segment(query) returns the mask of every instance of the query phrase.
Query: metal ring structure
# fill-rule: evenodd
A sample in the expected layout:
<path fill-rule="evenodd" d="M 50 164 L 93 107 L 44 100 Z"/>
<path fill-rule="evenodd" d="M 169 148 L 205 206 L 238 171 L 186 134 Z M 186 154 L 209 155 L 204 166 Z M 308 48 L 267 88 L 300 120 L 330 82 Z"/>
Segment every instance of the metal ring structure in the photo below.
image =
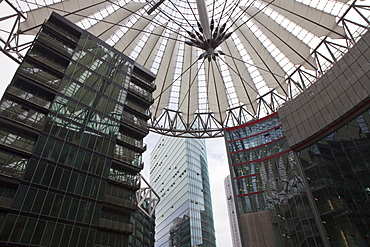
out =
<path fill-rule="evenodd" d="M 3 0 L 0 5 L 8 5 L 14 13 L 1 16 L 0 23 L 13 20 L 14 24 L 7 30 L 1 29 L 1 51 L 19 63 L 24 53 L 32 43 L 23 41 L 23 36 L 36 35 L 40 26 L 54 11 L 108 43 L 157 75 L 156 86 L 149 124 L 151 130 L 165 135 L 202 138 L 222 136 L 225 128 L 239 125 L 277 111 L 279 107 L 309 87 L 346 53 L 369 28 L 370 1 L 342 0 L 228 0 L 221 1 L 199 0 L 119 0 L 63 0 Z"/>

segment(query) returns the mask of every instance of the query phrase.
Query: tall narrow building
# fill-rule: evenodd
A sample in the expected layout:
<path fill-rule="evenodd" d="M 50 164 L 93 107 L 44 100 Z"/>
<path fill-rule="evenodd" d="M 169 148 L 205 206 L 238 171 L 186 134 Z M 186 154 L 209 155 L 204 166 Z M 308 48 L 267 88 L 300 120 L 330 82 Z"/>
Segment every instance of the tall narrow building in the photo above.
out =
<path fill-rule="evenodd" d="M 154 75 L 102 41 L 56 14 L 52 14 L 48 21 L 44 23 L 32 46 L 6 91 L 0 103 L 0 246 L 129 246 L 129 236 L 135 231 L 132 216 L 137 209 L 134 192 L 140 187 L 140 178 L 138 174 L 143 168 L 141 157 L 146 148 L 142 141 L 148 133 L 146 122 L 149 118 L 148 109 L 152 102 L 151 94 L 155 88 L 153 83 Z M 135 241 L 140 243 L 140 237 L 136 236 Z"/>
<path fill-rule="evenodd" d="M 215 238 L 209 180 L 207 164 L 206 147 L 205 141 L 200 139 L 180 138 L 162 136 L 151 153 L 151 163 L 150 178 L 152 186 L 159 195 L 161 200 L 156 209 L 156 241 L 155 246 L 198 246 L 211 247 L 215 246 Z"/>
<path fill-rule="evenodd" d="M 239 228 L 237 216 L 237 211 L 234 199 L 233 187 L 230 175 L 228 175 L 224 180 L 225 193 L 227 201 L 227 206 L 229 221 L 231 233 L 232 242 L 232 246 L 235 247 L 241 247 L 240 229 Z"/>

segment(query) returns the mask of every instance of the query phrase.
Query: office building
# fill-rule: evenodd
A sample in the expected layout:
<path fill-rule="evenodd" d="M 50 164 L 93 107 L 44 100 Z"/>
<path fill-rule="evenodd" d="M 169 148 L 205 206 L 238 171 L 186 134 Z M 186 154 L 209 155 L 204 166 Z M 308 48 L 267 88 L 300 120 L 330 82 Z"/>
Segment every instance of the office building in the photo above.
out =
<path fill-rule="evenodd" d="M 138 173 L 143 169 L 141 154 L 147 149 L 142 140 L 148 133 L 146 122 L 149 118 L 148 109 L 152 102 L 151 95 L 155 88 L 153 84 L 154 75 L 124 55 L 97 38 L 56 14 L 52 14 L 49 19 L 45 22 L 7 89 L 0 104 L 0 246 L 128 246 L 130 236 L 138 226 L 132 216 L 137 210 L 135 193 L 140 187 L 140 177 Z M 147 235 L 146 231 L 151 231 L 150 227 L 140 229 Z M 139 246 L 152 246 L 146 242 Z"/>
<path fill-rule="evenodd" d="M 205 139 L 178 138 L 162 136 L 154 148 L 151 154 L 151 160 L 150 179 L 153 189 L 157 192 L 161 200 L 156 209 L 156 238 L 155 246 L 169 246 L 173 247 L 178 246 L 215 246 L 215 238 L 212 209 L 207 162 Z"/>
<path fill-rule="evenodd" d="M 130 235 L 129 243 L 129 247 L 145 246 L 150 247 L 154 247 L 155 235 L 155 214 L 150 212 L 149 207 L 150 203 L 146 199 L 142 205 L 143 210 L 136 210 L 131 219 L 134 229 L 133 235 Z"/>
<path fill-rule="evenodd" d="M 235 127 L 226 129 L 225 133 L 236 205 L 243 246 L 370 246 L 368 231 L 370 224 L 368 213 L 370 208 L 368 204 L 370 167 L 369 162 L 370 138 L 369 134 L 370 122 L 370 47 L 368 42 L 370 34 L 366 33 L 349 52 L 313 85 L 304 92 L 280 108 L 277 112 L 260 119 Z"/>
<path fill-rule="evenodd" d="M 224 180 L 225 194 L 226 194 L 228 214 L 230 227 L 231 231 L 232 245 L 234 247 L 241 247 L 240 231 L 239 229 L 237 216 L 236 207 L 234 199 L 233 200 L 234 195 L 231 182 L 231 178 L 229 174 Z"/>

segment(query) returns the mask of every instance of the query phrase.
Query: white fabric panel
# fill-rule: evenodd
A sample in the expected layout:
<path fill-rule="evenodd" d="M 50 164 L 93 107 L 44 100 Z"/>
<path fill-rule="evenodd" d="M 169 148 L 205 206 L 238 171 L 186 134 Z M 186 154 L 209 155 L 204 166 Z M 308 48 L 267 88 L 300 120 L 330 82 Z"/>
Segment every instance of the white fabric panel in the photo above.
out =
<path fill-rule="evenodd" d="M 268 6 L 294 22 L 300 26 L 314 34 L 319 37 L 327 35 L 332 38 L 341 38 L 341 35 L 345 34 L 343 27 L 338 26 L 336 22 L 336 17 L 332 15 L 319 10 L 304 4 L 297 2 L 293 0 L 276 0 Z M 350 0 L 342 0 L 340 2 L 347 2 Z M 263 0 L 268 3 L 272 0 Z M 305 19 L 305 18 L 314 21 L 312 22 Z M 331 33 L 331 30 L 336 31 Z"/>
<path fill-rule="evenodd" d="M 218 121 L 222 123 L 225 119 L 226 111 L 229 106 L 225 89 L 224 81 L 220 72 L 220 68 L 219 64 L 212 60 L 209 62 L 207 58 L 204 63 L 205 67 L 205 72 L 207 83 L 207 88 L 208 102 L 210 110 L 214 112 L 214 116 Z"/>
<path fill-rule="evenodd" d="M 247 52 L 253 61 L 254 64 L 263 78 L 267 86 L 276 90 L 280 95 L 285 95 L 284 90 L 287 91 L 288 85 L 284 81 L 284 77 L 285 73 L 283 70 L 272 56 L 246 25 L 242 25 L 240 29 L 236 31 L 236 33 L 241 41 Z M 235 25 L 239 26 L 243 23 L 241 21 L 237 21 Z M 274 77 L 271 73 L 278 75 Z M 285 88 L 283 91 L 281 87 Z"/>
<path fill-rule="evenodd" d="M 144 7 L 147 4 L 131 2 L 119 9 L 115 12 L 103 19 L 103 21 L 100 21 L 88 29 L 88 31 L 103 40 L 107 40 L 114 32 L 120 28 L 121 28 L 120 24 L 122 24 L 124 20 L 134 13 L 135 12 Z"/>
<path fill-rule="evenodd" d="M 67 16 L 70 21 L 75 22 L 83 18 L 81 16 L 87 16 L 111 4 L 109 1 L 95 0 L 87 0 L 81 1 L 68 0 L 50 5 L 47 7 L 43 7 L 27 12 L 27 19 L 23 22 L 22 22 L 20 26 L 20 30 L 25 30 L 41 24 L 50 16 L 53 11 L 63 16 L 64 16 L 68 13 L 75 12 L 80 9 L 85 9 L 75 13 L 79 15 L 72 14 Z M 36 34 L 38 30 L 31 30 L 28 34 Z M 93 5 L 97 6 L 89 7 Z"/>
<path fill-rule="evenodd" d="M 193 47 L 185 44 L 184 51 L 183 64 L 182 71 L 188 71 L 182 75 L 180 89 L 179 108 L 182 112 L 182 116 L 188 125 L 193 119 L 193 114 L 198 108 L 198 78 L 197 74 L 198 68 L 198 63 L 196 62 L 192 67 L 191 65 L 197 60 L 196 51 L 197 50 Z"/>
<path fill-rule="evenodd" d="M 160 26 L 156 27 L 145 44 L 139 55 L 135 61 L 148 69 L 150 69 L 151 68 L 154 61 L 154 59 L 161 43 L 161 40 L 163 40 L 163 32 L 164 34 L 166 24 L 162 25 L 164 26 Z"/>
<path fill-rule="evenodd" d="M 96 6 L 87 5 L 86 7 L 81 6 L 81 3 L 79 3 L 79 9 L 78 7 L 77 9 L 75 4 L 72 4 L 72 12 L 79 10 L 76 14 L 69 15 L 67 18 L 69 20 L 74 23 L 75 23 L 85 18 L 86 17 L 91 15 L 97 12 L 102 9 L 106 8 L 107 7 L 112 4 L 108 1 L 100 1 L 101 2 Z M 76 2 L 72 0 L 67 0 L 67 1 L 71 1 Z M 92 0 L 93 1 L 98 2 L 97 0 Z M 88 0 L 87 2 L 90 1 L 92 1 L 91 0 Z M 90 6 L 92 7 L 87 7 Z"/>
<path fill-rule="evenodd" d="M 253 21 L 255 24 L 272 42 L 293 64 L 302 65 L 308 69 L 316 69 L 315 60 L 310 54 L 310 47 L 304 43 L 295 36 L 282 27 L 267 16 L 262 12 L 258 13 L 258 9 L 254 7 L 244 8 L 246 7 L 241 7 L 244 11 L 245 9 L 249 16 L 254 16 Z M 307 60 L 308 62 L 304 61 Z"/>
<path fill-rule="evenodd" d="M 144 18 L 140 18 L 120 39 L 115 45 L 114 47 L 118 50 L 124 52 L 122 53 L 126 53 L 126 49 L 140 34 L 156 15 L 151 15 Z M 137 43 L 133 44 L 136 45 L 136 44 Z"/>
<path fill-rule="evenodd" d="M 250 112 L 256 113 L 257 103 L 256 99 L 259 95 L 254 83 L 250 75 L 245 63 L 244 63 L 240 54 L 237 48 L 231 39 L 227 39 L 221 46 L 224 53 L 231 56 L 223 56 L 223 58 L 231 69 L 229 69 L 230 75 L 233 81 L 234 87 L 239 100 L 241 102 L 245 104 Z M 233 59 L 233 57 L 237 59 Z"/>
<path fill-rule="evenodd" d="M 163 108 L 168 106 L 171 89 L 171 85 L 174 79 L 174 74 L 177 56 L 178 50 L 178 46 L 179 42 L 177 40 L 178 35 L 176 31 L 170 35 L 170 40 L 169 38 L 165 48 L 157 75 L 156 80 L 158 87 L 153 93 L 153 97 L 157 100 L 152 106 L 152 113 L 155 119 L 156 118 L 161 115 Z"/>

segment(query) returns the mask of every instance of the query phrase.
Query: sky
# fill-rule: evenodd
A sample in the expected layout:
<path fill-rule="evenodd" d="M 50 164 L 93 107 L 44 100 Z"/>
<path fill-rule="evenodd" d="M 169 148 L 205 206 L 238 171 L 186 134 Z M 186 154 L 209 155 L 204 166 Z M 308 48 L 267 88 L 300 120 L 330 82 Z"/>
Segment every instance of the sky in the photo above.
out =
<path fill-rule="evenodd" d="M 207 148 L 207 154 L 209 174 L 210 178 L 211 194 L 213 205 L 213 211 L 216 234 L 216 242 L 218 247 L 231 247 L 232 243 L 229 224 L 224 186 L 224 179 L 229 173 L 228 164 L 225 145 L 224 138 L 212 138 L 206 140 Z M 6 88 L 9 84 L 18 66 L 18 64 L 9 58 L 0 51 L 0 96 L 1 98 Z M 144 169 L 142 173 L 149 182 L 150 156 L 150 152 L 154 147 L 160 136 L 157 134 L 151 132 L 144 140 L 147 145 L 147 151 L 143 154 L 144 164 Z M 0 15 L 3 16 L 4 10 L 4 4 L 0 4 Z M 0 29 L 3 28 L 1 21 L 0 23 Z"/>

